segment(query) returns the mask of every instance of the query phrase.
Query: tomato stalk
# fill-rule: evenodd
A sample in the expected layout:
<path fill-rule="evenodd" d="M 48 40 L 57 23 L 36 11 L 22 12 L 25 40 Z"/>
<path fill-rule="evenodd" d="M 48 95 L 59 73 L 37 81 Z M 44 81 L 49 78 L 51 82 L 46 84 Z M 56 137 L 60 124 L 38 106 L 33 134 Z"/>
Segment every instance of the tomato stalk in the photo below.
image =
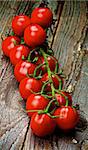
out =
<path fill-rule="evenodd" d="M 27 61 L 30 62 L 31 62 L 31 56 L 34 51 L 36 50 L 34 49 L 32 50 L 31 50 L 28 56 Z"/>
<path fill-rule="evenodd" d="M 63 118 L 63 116 L 59 115 L 57 115 L 53 116 L 49 113 L 46 114 L 53 119 L 58 118 Z"/>
<path fill-rule="evenodd" d="M 38 69 L 44 65 L 46 64 L 44 63 L 45 64 L 41 64 L 36 67 L 34 71 L 33 77 L 37 77 L 36 76 Z"/>
<path fill-rule="evenodd" d="M 55 92 L 53 84 L 51 71 L 49 67 L 49 65 L 47 59 L 47 55 L 41 48 L 40 50 L 44 58 L 46 64 L 48 76 L 49 78 L 49 83 L 51 84 L 52 96 L 54 97 L 55 96 Z"/>
<path fill-rule="evenodd" d="M 48 81 L 44 83 L 41 90 L 41 95 L 43 93 L 46 86 L 46 85 L 50 83 L 49 81 Z"/>
<path fill-rule="evenodd" d="M 34 92 L 34 91 L 30 89 L 31 93 L 34 94 L 41 94 L 41 92 Z"/>
<path fill-rule="evenodd" d="M 48 76 L 49 78 L 49 82 L 51 86 L 52 93 L 52 97 L 55 97 L 55 92 L 56 88 L 55 90 L 52 79 L 52 75 L 55 75 L 57 78 L 60 84 L 59 85 L 59 90 L 63 89 L 62 88 L 62 81 L 55 73 L 51 72 L 50 67 L 49 69 L 49 64 L 47 60 L 47 56 L 50 56 L 48 55 L 41 49 L 40 50 L 44 58 L 46 64 Z M 52 57 L 52 56 L 51 55 L 51 57 Z M 44 86 L 45 88 L 45 85 Z"/>
<path fill-rule="evenodd" d="M 53 119 L 56 118 L 61 117 L 63 117 L 59 115 L 55 116 L 51 115 L 51 113 L 49 113 L 49 109 L 51 105 L 55 100 L 56 102 L 56 99 L 54 99 L 50 101 L 45 110 L 40 110 L 39 109 L 38 114 L 46 114 Z M 55 111 L 55 110 L 54 109 L 54 111 Z"/>
<path fill-rule="evenodd" d="M 52 96 L 47 95 L 44 93 L 45 94 L 41 93 L 41 95 L 49 99 L 53 98 L 52 97 Z"/>
<path fill-rule="evenodd" d="M 52 72 L 50 73 L 53 75 L 58 79 L 59 83 L 59 90 L 63 89 L 62 88 L 62 84 L 63 86 L 62 80 L 58 77 L 59 76 Z"/>
<path fill-rule="evenodd" d="M 52 103 L 56 101 L 56 99 L 54 99 L 50 101 L 47 106 L 44 112 L 47 113 L 49 112 L 49 108 L 50 108 Z"/>
<path fill-rule="evenodd" d="M 59 67 L 58 68 L 58 63 L 56 63 L 55 72 L 56 73 L 58 73 Z"/>
<path fill-rule="evenodd" d="M 38 114 L 47 113 L 49 113 L 49 109 L 51 105 L 54 101 L 57 101 L 54 99 L 50 101 L 47 106 L 45 110 L 26 110 L 26 112 L 38 112 Z"/>

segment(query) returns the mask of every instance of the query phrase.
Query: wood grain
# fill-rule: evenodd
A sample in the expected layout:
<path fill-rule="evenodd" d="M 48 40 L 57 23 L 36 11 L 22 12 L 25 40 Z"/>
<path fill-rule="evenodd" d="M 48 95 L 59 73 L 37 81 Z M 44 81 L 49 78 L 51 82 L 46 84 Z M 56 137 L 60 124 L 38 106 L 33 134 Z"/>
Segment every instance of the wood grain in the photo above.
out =
<path fill-rule="evenodd" d="M 76 129 L 67 135 L 64 134 L 59 131 L 55 131 L 54 135 L 41 139 L 33 135 L 30 128 L 29 123 L 29 119 L 26 114 L 23 110 L 25 107 L 25 103 L 21 99 L 20 95 L 18 91 L 18 85 L 14 77 L 13 72 L 13 68 L 8 59 L 2 56 L 2 51 L 0 54 L 0 150 L 81 150 L 87 150 L 88 148 L 88 100 L 87 102 L 88 96 L 88 58 L 88 38 L 87 29 L 88 25 L 87 14 L 87 6 L 86 2 L 69 1 L 65 1 L 64 5 L 62 8 L 63 3 L 59 2 L 59 6 L 57 2 L 49 1 L 49 5 L 52 6 L 53 12 L 57 14 L 53 16 L 58 19 L 56 23 L 53 28 L 54 38 L 52 36 L 50 39 L 52 47 L 55 53 L 55 55 L 58 59 L 67 77 L 64 87 L 70 92 L 72 92 L 73 96 L 74 103 L 80 103 L 80 108 L 81 116 L 80 121 Z M 29 1 L 13 1 L 15 2 L 9 1 L 0 1 L 0 35 L 1 37 L 3 33 L 3 39 L 5 36 L 5 34 L 10 32 L 11 24 L 11 18 L 16 14 L 24 13 L 28 14 L 30 7 L 34 4 Z M 50 32 L 49 34 L 51 37 L 52 35 Z M 2 39 L 0 37 L 0 44 Z M 0 47 L 1 50 L 1 44 Z M 62 14 L 61 12 L 62 9 Z M 57 7 L 58 6 L 58 10 Z"/>

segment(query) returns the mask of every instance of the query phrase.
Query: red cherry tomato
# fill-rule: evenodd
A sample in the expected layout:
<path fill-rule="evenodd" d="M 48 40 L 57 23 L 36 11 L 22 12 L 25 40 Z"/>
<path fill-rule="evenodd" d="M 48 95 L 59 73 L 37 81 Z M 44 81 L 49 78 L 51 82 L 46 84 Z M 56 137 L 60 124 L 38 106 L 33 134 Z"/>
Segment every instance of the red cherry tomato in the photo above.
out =
<path fill-rule="evenodd" d="M 39 115 L 38 113 L 34 113 L 32 117 L 31 116 L 30 126 L 34 134 L 40 137 L 42 137 L 52 134 L 54 132 L 56 125 L 56 124 L 54 120 L 55 119 L 50 118 L 47 114 L 41 114 Z"/>
<path fill-rule="evenodd" d="M 49 102 L 49 100 L 44 97 L 45 96 L 32 94 L 28 97 L 26 104 L 26 110 L 44 110 L 48 104 Z M 28 112 L 28 116 L 32 117 L 31 116 L 35 113 L 33 112 Z"/>
<path fill-rule="evenodd" d="M 25 43 L 31 47 L 35 47 L 39 45 L 43 44 L 43 42 L 44 42 L 46 37 L 46 33 L 42 27 L 37 24 L 32 24 L 30 25 L 25 29 L 24 34 L 24 39 Z"/>
<path fill-rule="evenodd" d="M 76 109 L 69 106 L 62 106 L 62 107 L 57 109 L 54 114 L 56 117 L 57 115 L 61 116 L 55 119 L 58 127 L 63 130 L 66 131 L 68 131 L 74 128 L 76 125 L 79 119 L 79 115 Z"/>
<path fill-rule="evenodd" d="M 60 84 L 60 79 L 62 83 L 62 78 L 57 75 L 52 75 L 52 79 L 54 87 L 57 89 L 58 89 Z M 47 81 L 49 81 L 48 73 L 46 73 L 42 76 L 41 80 L 43 83 Z M 45 88 L 45 91 L 51 91 L 51 85 L 49 84 L 47 84 Z"/>
<path fill-rule="evenodd" d="M 20 43 L 20 39 L 18 37 L 14 36 L 11 36 L 7 37 L 4 41 L 3 39 L 2 45 L 2 49 L 5 55 L 9 57 L 10 55 L 11 50 L 18 44 Z"/>
<path fill-rule="evenodd" d="M 61 94 L 57 93 L 55 95 L 57 100 L 59 104 L 59 106 L 65 106 L 66 104 L 66 100 L 65 95 L 68 99 L 68 105 L 72 105 L 72 96 L 67 92 L 61 91 L 60 90 Z"/>
<path fill-rule="evenodd" d="M 18 15 L 20 16 L 15 16 L 12 21 L 12 28 L 15 34 L 19 36 L 22 36 L 24 32 L 24 30 L 30 23 L 30 18 L 28 16 L 24 15 Z"/>
<path fill-rule="evenodd" d="M 26 46 L 22 45 L 18 45 L 14 47 L 10 54 L 10 58 L 11 62 L 14 66 L 21 60 L 22 60 L 22 56 L 27 57 L 30 51 L 30 49 Z"/>
<path fill-rule="evenodd" d="M 57 61 L 55 57 L 54 56 L 50 57 L 52 56 L 48 56 L 47 61 L 48 59 L 49 66 L 51 71 L 54 71 L 56 66 Z M 44 58 L 45 57 L 41 56 L 39 58 L 38 56 L 38 61 L 35 63 L 38 65 L 46 63 L 45 62 Z M 47 72 L 46 64 L 45 66 L 44 64 L 41 68 L 41 69 L 43 73 L 43 74 Z"/>
<path fill-rule="evenodd" d="M 40 25 L 45 28 L 49 27 L 51 24 L 53 19 L 53 15 L 51 10 L 50 9 L 45 7 L 46 8 L 38 7 L 40 8 L 35 8 L 32 13 L 31 16 L 31 21 L 32 23 L 36 23 Z"/>
<path fill-rule="evenodd" d="M 27 74 L 29 74 L 29 75 L 34 73 L 34 71 L 36 67 L 37 66 L 33 64 L 33 63 L 25 61 L 21 61 L 17 63 L 14 69 L 14 74 L 16 78 L 17 81 L 19 82 L 26 77 L 27 77 Z"/>
<path fill-rule="evenodd" d="M 32 95 L 32 91 L 35 92 L 39 92 L 41 90 L 42 84 L 40 80 L 36 80 L 35 78 L 29 78 L 27 77 L 22 80 L 21 81 L 19 86 L 19 90 L 22 97 L 22 98 L 27 99 L 28 97 L 28 95 L 29 97 L 31 93 Z"/>

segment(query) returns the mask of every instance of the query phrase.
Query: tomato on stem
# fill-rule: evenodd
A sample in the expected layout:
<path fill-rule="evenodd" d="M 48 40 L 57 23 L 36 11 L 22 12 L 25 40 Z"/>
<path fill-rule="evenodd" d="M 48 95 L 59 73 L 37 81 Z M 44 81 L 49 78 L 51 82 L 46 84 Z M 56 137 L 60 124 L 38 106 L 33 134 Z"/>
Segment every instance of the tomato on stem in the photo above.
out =
<path fill-rule="evenodd" d="M 36 67 L 36 65 L 30 62 L 29 63 L 26 59 L 26 61 L 21 61 L 17 63 L 14 69 L 14 74 L 17 81 L 19 82 L 26 77 L 27 77 L 27 73 L 29 76 L 33 74 Z M 38 72 L 37 71 L 37 73 L 38 73 Z"/>
<path fill-rule="evenodd" d="M 72 105 L 72 96 L 67 92 L 63 91 L 59 91 L 59 92 L 55 94 L 55 96 L 59 106 L 65 106 L 66 104 L 67 99 L 68 101 L 68 105 Z"/>
<path fill-rule="evenodd" d="M 30 111 L 32 110 L 44 110 L 45 109 L 49 102 L 50 101 L 43 96 L 38 94 L 31 94 L 28 98 L 26 102 L 26 110 L 28 111 L 29 109 L 28 116 L 32 117 L 31 116 L 35 113 Z"/>
<path fill-rule="evenodd" d="M 64 131 L 68 131 L 74 128 L 78 122 L 79 118 L 79 115 L 76 109 L 71 107 L 72 106 L 63 106 L 57 109 L 56 110 L 54 114 L 56 117 L 57 115 L 61 116 L 55 119 L 58 127 Z"/>
<path fill-rule="evenodd" d="M 60 84 L 63 85 L 61 84 L 63 84 L 62 79 L 61 77 L 55 74 L 55 76 L 53 73 L 52 77 L 52 81 L 53 81 L 54 88 L 58 89 Z M 46 73 L 42 76 L 41 81 L 44 83 L 50 80 L 49 79 L 48 73 Z M 51 86 L 49 82 L 45 87 L 45 89 L 43 90 L 50 92 L 51 90 Z M 60 83 L 60 82 L 61 82 L 62 83 Z"/>
<path fill-rule="evenodd" d="M 40 26 L 37 24 L 31 24 L 25 29 L 24 34 L 24 39 L 25 43 L 31 47 L 35 47 L 44 43 L 46 37 L 46 33 L 44 29 Z"/>
<path fill-rule="evenodd" d="M 15 16 L 12 21 L 12 28 L 15 34 L 19 36 L 22 36 L 26 27 L 30 24 L 30 18 L 28 16 L 24 15 L 17 15 L 19 16 Z"/>
<path fill-rule="evenodd" d="M 50 26 L 52 22 L 53 18 L 53 16 L 52 12 L 49 8 L 45 7 L 37 7 L 39 8 L 35 8 L 32 13 L 31 16 L 31 23 L 36 23 L 40 25 L 44 28 L 46 28 Z"/>
<path fill-rule="evenodd" d="M 23 99 L 27 99 L 30 95 L 31 94 L 34 92 L 40 92 L 42 85 L 41 81 L 39 80 L 34 79 L 36 78 L 32 78 L 28 77 L 30 78 L 27 77 L 22 80 L 21 81 L 19 86 L 19 90 L 21 95 Z"/>
<path fill-rule="evenodd" d="M 27 57 L 30 51 L 30 50 L 27 46 L 23 45 L 18 45 L 14 47 L 10 54 L 10 59 L 11 63 L 15 66 L 21 59 L 22 61 L 22 56 Z"/>
<path fill-rule="evenodd" d="M 55 57 L 53 56 L 48 56 L 47 59 L 49 66 L 49 67 L 51 71 L 55 71 L 55 69 L 57 61 Z M 47 69 L 44 58 L 45 57 L 41 56 L 39 58 L 38 56 L 38 61 L 36 63 L 37 65 L 41 64 L 45 64 L 41 67 L 41 69 L 43 73 L 43 74 L 47 72 Z"/>
<path fill-rule="evenodd" d="M 14 36 L 9 36 L 4 40 L 2 42 L 2 49 L 4 54 L 8 57 L 10 56 L 10 52 L 12 51 L 14 47 L 20 43 L 20 39 L 18 37 Z"/>
<path fill-rule="evenodd" d="M 34 134 L 40 137 L 42 137 L 52 134 L 54 132 L 56 125 L 55 120 L 51 118 L 48 114 L 42 114 L 34 113 L 32 117 L 31 116 L 30 126 Z"/>

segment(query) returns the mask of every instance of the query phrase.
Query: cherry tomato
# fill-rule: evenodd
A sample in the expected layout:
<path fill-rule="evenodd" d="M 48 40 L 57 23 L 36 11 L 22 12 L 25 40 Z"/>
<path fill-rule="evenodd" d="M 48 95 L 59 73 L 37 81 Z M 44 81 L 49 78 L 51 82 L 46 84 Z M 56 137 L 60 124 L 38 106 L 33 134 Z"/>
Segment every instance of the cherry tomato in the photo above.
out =
<path fill-rule="evenodd" d="M 19 36 L 22 36 L 24 32 L 24 30 L 30 23 L 30 18 L 28 16 L 24 15 L 17 15 L 19 16 L 15 16 L 12 21 L 12 28 L 15 34 Z"/>
<path fill-rule="evenodd" d="M 48 8 L 44 7 L 46 8 L 42 7 L 44 8 L 40 7 L 39 8 L 35 8 L 32 13 L 31 16 L 31 21 L 32 23 L 36 23 L 40 25 L 44 28 L 46 28 L 50 26 L 52 22 L 53 18 L 53 16 L 52 11 Z"/>
<path fill-rule="evenodd" d="M 56 125 L 56 124 L 54 120 L 55 119 L 50 118 L 47 114 L 41 114 L 39 115 L 38 113 L 34 113 L 32 117 L 31 116 L 30 126 L 34 134 L 40 137 L 42 137 L 52 134 L 54 132 Z"/>
<path fill-rule="evenodd" d="M 27 77 L 22 80 L 21 81 L 19 86 L 19 90 L 22 97 L 22 98 L 27 99 L 28 97 L 28 95 L 29 97 L 31 93 L 32 95 L 32 91 L 35 92 L 39 92 L 41 90 L 42 84 L 40 80 L 36 80 L 35 78 L 29 78 Z"/>
<path fill-rule="evenodd" d="M 10 58 L 11 62 L 14 66 L 21 60 L 22 60 L 22 56 L 27 57 L 30 51 L 30 49 L 26 46 L 22 45 L 18 45 L 14 47 L 10 54 Z"/>
<path fill-rule="evenodd" d="M 62 83 L 62 78 L 57 75 L 52 75 L 52 79 L 54 87 L 57 89 L 59 88 L 60 82 L 61 81 Z M 49 81 L 48 73 L 46 73 L 42 76 L 41 80 L 43 83 Z M 51 91 L 51 85 L 49 84 L 47 84 L 45 88 L 45 91 Z"/>
<path fill-rule="evenodd" d="M 61 91 L 60 90 L 61 94 L 57 93 L 55 95 L 57 100 L 59 104 L 59 106 L 63 106 L 64 105 L 65 107 L 66 103 L 66 100 L 65 95 L 68 99 L 68 105 L 72 105 L 72 96 L 67 92 Z"/>
<path fill-rule="evenodd" d="M 4 41 L 3 39 L 2 45 L 2 49 L 5 55 L 9 57 L 10 55 L 11 50 L 18 44 L 20 43 L 20 39 L 18 37 L 14 36 L 11 36 L 7 37 Z"/>
<path fill-rule="evenodd" d="M 46 33 L 42 27 L 37 24 L 32 24 L 30 25 L 25 29 L 24 34 L 24 39 L 25 43 L 31 47 L 35 47 L 39 45 L 43 44 L 43 42 L 44 42 L 46 37 Z"/>
<path fill-rule="evenodd" d="M 79 115 L 76 109 L 71 107 L 72 106 L 63 106 L 60 108 L 56 109 L 55 113 L 54 114 L 56 117 L 57 115 L 61 116 L 55 119 L 58 127 L 63 130 L 66 131 L 68 131 L 74 128 L 76 125 L 79 119 Z"/>
<path fill-rule="evenodd" d="M 49 66 L 51 71 L 54 71 L 55 69 L 57 60 L 56 59 L 54 56 L 50 57 L 52 56 L 48 56 L 47 61 L 48 59 Z M 41 56 L 39 58 L 38 56 L 38 61 L 35 63 L 38 65 L 46 63 L 45 62 L 44 58 L 45 57 Z M 45 66 L 44 64 L 41 68 L 41 69 L 43 73 L 43 74 L 47 72 L 46 64 Z"/>
<path fill-rule="evenodd" d="M 29 74 L 29 75 L 34 73 L 35 67 L 36 69 L 36 65 L 33 64 L 33 63 L 25 61 L 21 61 L 17 63 L 14 69 L 14 74 L 18 82 L 19 82 L 26 77 L 27 77 L 27 74 Z"/>
<path fill-rule="evenodd" d="M 28 98 L 26 104 L 26 110 L 44 110 L 48 104 L 49 102 L 49 100 L 45 98 L 45 97 L 41 95 L 31 94 Z M 32 117 L 31 116 L 35 113 L 33 112 L 28 112 L 28 116 Z"/>

